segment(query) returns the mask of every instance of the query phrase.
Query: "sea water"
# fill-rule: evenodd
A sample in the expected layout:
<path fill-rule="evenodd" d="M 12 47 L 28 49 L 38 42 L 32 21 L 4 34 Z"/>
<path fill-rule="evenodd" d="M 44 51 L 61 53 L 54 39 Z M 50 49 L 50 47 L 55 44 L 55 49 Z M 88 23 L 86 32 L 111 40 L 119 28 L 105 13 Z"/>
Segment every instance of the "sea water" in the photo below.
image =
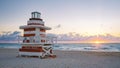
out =
<path fill-rule="evenodd" d="M 54 44 L 54 49 L 57 50 L 67 50 L 72 51 L 70 50 L 75 51 L 100 51 L 113 52 L 113 51 L 116 52 L 120 52 L 120 43 L 98 43 L 100 44 L 96 43 L 72 43 L 74 44 L 70 43 L 71 44 L 67 43 L 69 44 Z"/>
<path fill-rule="evenodd" d="M 100 44 L 96 43 L 56 43 L 58 44 L 53 44 L 53 49 L 56 50 L 61 50 L 74 51 L 100 51 L 113 52 L 113 51 L 116 52 L 120 52 L 120 43 L 98 43 Z M 21 45 L 17 43 L 0 43 L 0 48 L 15 48 L 16 49 L 21 48 Z"/>

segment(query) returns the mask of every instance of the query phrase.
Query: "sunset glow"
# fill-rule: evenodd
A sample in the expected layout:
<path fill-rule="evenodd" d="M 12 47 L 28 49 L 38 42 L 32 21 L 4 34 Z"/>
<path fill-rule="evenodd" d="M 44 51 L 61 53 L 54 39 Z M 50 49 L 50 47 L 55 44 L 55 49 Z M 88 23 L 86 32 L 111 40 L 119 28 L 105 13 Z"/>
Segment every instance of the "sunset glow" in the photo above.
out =
<path fill-rule="evenodd" d="M 88 40 L 90 43 L 97 43 L 95 44 L 104 43 L 110 43 L 110 41 L 108 39 L 101 36 L 98 36 L 94 37 L 92 39 Z"/>
<path fill-rule="evenodd" d="M 102 41 L 96 40 L 98 41 L 95 41 L 93 42 L 97 44 L 102 43 L 108 43 L 106 41 Z"/>
<path fill-rule="evenodd" d="M 96 44 L 102 43 L 99 41 L 95 41 Z"/>
<path fill-rule="evenodd" d="M 1 0 L 0 3 L 0 7 L 1 11 L 0 15 L 0 29 L 1 41 L 4 35 L 9 37 L 9 34 L 13 33 L 16 31 L 20 32 L 20 35 L 24 34 L 23 33 L 23 31 L 19 29 L 20 24 L 21 25 L 25 25 L 31 16 L 30 13 L 34 11 L 37 11 L 42 13 L 41 17 L 44 21 L 46 26 L 48 26 L 52 28 L 52 30 L 46 32 L 48 33 L 55 34 L 53 35 L 58 36 L 58 40 L 66 41 L 77 41 L 91 43 L 102 43 L 115 42 L 119 42 L 120 38 L 120 10 L 119 5 L 120 7 L 120 1 L 118 0 L 77 0 L 51 0 L 53 1 L 47 0 L 29 0 L 31 1 L 25 0 L 18 0 L 20 1 L 14 0 L 11 1 L 7 0 Z"/>

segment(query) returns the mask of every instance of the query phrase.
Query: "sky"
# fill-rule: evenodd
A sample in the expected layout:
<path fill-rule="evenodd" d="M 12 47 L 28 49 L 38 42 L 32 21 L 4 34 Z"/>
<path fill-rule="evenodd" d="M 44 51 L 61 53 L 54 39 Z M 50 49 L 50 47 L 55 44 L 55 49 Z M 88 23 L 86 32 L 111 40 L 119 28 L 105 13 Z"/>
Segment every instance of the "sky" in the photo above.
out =
<path fill-rule="evenodd" d="M 31 16 L 31 12 L 36 11 L 41 12 L 41 17 L 44 21 L 46 26 L 48 26 L 52 28 L 52 30 L 48 31 L 47 32 L 51 34 L 59 36 L 61 41 L 61 37 L 68 36 L 66 37 L 71 37 L 71 36 L 75 38 L 76 36 L 80 38 L 93 37 L 99 37 L 103 39 L 104 40 L 115 40 L 116 38 L 117 42 L 120 36 L 120 0 L 0 0 L 0 37 L 2 40 L 3 36 L 14 34 L 14 32 L 23 33 L 22 30 L 19 29 L 19 26 L 28 24 L 27 23 L 27 22 Z M 65 41 L 67 39 L 65 38 L 64 38 Z M 72 38 L 66 38 L 69 39 L 69 40 Z M 107 38 L 102 38 L 105 37 Z M 110 38 L 112 39 L 107 39 Z M 86 40 L 88 40 L 87 38 Z"/>

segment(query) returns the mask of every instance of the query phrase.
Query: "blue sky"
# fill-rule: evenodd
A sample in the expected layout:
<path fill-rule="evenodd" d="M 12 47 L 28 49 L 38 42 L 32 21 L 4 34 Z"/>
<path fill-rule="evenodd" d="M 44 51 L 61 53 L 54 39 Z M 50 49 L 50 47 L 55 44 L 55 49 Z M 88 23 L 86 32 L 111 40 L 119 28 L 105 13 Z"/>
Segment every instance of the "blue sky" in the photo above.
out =
<path fill-rule="evenodd" d="M 19 29 L 19 26 L 24 25 L 26 25 L 27 21 L 31 16 L 31 14 L 30 13 L 34 11 L 38 11 L 42 13 L 42 18 L 45 22 L 46 26 L 48 26 L 52 27 L 52 30 L 48 31 L 48 33 L 59 34 L 64 34 L 75 33 L 81 35 L 85 35 L 89 36 L 96 35 L 102 35 L 111 34 L 111 35 L 120 37 L 120 30 L 119 32 L 120 26 L 120 0 L 0 0 L 0 34 L 3 34 L 3 32 L 7 32 L 10 31 L 15 32 L 13 31 L 18 31 L 22 32 L 23 31 Z M 59 25 L 61 26 L 58 28 L 54 28 Z"/>

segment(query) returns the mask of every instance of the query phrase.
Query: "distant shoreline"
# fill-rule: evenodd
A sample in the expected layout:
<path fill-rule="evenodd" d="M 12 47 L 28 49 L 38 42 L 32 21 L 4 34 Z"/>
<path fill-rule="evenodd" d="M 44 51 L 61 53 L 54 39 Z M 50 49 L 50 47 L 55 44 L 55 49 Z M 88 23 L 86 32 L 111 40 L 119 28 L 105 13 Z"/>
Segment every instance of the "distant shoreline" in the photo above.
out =
<path fill-rule="evenodd" d="M 71 52 L 71 51 L 76 52 L 83 52 L 96 53 L 120 53 L 120 51 L 100 51 L 94 50 L 92 51 L 88 50 L 90 51 L 86 50 L 52 50 L 55 51 L 60 51 Z M 1 49 L 7 49 L 10 50 L 8 49 L 12 50 L 10 49 L 17 50 L 20 48 L 0 48 Z"/>
<path fill-rule="evenodd" d="M 58 44 L 53 44 L 53 49 L 55 50 L 68 51 L 89 51 L 102 52 L 120 52 L 120 45 L 119 47 L 120 43 L 104 43 L 100 44 L 88 43 L 56 43 Z M 17 49 L 22 48 L 20 47 L 23 46 L 18 43 L 0 43 L 0 48 L 4 48 Z"/>
<path fill-rule="evenodd" d="M 77 43 L 72 43 L 68 42 L 62 43 L 59 42 L 54 44 L 97 44 L 95 43 L 85 43 L 81 42 Z M 0 42 L 0 44 L 20 44 L 20 43 L 8 42 L 9 43 L 5 42 L 7 43 L 3 42 L 4 43 Z M 113 43 L 98 43 L 101 44 L 120 44 L 120 42 L 115 42 Z"/>

